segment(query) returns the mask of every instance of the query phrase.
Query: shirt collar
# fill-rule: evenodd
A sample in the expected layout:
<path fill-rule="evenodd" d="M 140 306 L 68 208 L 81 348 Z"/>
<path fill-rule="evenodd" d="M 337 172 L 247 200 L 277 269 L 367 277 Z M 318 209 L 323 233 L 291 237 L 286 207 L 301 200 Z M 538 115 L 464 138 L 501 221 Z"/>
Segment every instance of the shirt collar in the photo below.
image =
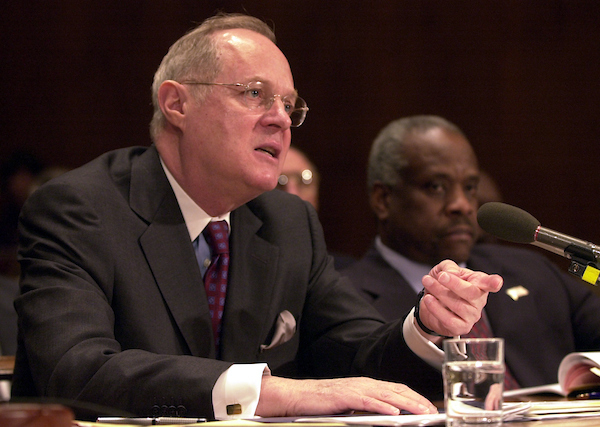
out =
<path fill-rule="evenodd" d="M 177 200 L 190 236 L 191 241 L 194 241 L 202 232 L 208 223 L 212 221 L 225 220 L 231 231 L 230 216 L 230 212 L 227 213 L 219 217 L 212 217 L 209 215 L 193 201 L 189 195 L 183 190 L 166 166 L 161 157 L 160 161 L 169 182 L 175 194 Z"/>

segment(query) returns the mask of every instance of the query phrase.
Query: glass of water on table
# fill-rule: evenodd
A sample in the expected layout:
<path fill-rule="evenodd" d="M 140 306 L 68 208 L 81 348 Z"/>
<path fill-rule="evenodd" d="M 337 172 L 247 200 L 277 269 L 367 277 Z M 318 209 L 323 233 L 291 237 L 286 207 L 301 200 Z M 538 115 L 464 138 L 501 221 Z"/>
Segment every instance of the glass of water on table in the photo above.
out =
<path fill-rule="evenodd" d="M 504 356 L 504 340 L 500 338 L 458 338 L 444 340 L 443 345 L 445 356 L 443 369 L 444 385 L 444 397 L 446 413 L 446 426 L 472 426 L 476 425 L 497 426 L 502 425 L 503 385 L 505 371 Z"/>

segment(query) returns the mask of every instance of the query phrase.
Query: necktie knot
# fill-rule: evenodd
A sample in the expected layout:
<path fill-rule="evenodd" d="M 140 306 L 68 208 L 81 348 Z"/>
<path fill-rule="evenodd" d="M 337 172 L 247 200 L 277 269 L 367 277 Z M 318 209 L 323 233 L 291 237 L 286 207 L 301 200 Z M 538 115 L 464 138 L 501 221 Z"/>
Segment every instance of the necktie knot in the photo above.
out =
<path fill-rule="evenodd" d="M 204 237 L 211 250 L 213 256 L 220 254 L 229 253 L 228 236 L 228 225 L 226 221 L 222 220 L 223 221 L 214 221 L 209 223 L 205 228 L 203 232 Z"/>

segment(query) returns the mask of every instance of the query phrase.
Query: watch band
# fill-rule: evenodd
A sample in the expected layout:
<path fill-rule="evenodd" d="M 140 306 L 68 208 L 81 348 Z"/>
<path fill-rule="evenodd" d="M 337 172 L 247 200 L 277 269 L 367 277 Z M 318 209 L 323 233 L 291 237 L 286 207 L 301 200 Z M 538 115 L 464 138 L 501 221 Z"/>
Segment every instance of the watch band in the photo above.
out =
<path fill-rule="evenodd" d="M 420 307 L 421 300 L 425 294 L 425 289 L 423 289 L 419 292 L 415 306 L 414 316 L 419 327 L 427 334 L 444 338 L 451 338 L 451 337 L 440 334 L 426 327 L 422 322 L 419 315 Z"/>

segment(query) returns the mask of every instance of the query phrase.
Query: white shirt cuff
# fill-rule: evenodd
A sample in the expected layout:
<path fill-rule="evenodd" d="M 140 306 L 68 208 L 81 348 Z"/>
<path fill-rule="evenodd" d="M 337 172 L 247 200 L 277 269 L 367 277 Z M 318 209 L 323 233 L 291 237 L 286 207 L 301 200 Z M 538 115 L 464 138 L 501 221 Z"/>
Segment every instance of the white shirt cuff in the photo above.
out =
<path fill-rule="evenodd" d="M 441 370 L 444 358 L 444 352 L 433 343 L 427 339 L 420 333 L 415 324 L 414 313 L 414 307 L 405 320 L 403 326 L 403 333 L 405 341 L 410 349 L 418 356 L 436 369 Z"/>
<path fill-rule="evenodd" d="M 212 393 L 214 415 L 217 420 L 224 420 L 254 418 L 260 395 L 261 385 L 263 375 L 270 375 L 270 371 L 266 363 L 258 363 L 254 364 L 233 364 L 224 372 L 220 376 L 215 384 Z"/>

